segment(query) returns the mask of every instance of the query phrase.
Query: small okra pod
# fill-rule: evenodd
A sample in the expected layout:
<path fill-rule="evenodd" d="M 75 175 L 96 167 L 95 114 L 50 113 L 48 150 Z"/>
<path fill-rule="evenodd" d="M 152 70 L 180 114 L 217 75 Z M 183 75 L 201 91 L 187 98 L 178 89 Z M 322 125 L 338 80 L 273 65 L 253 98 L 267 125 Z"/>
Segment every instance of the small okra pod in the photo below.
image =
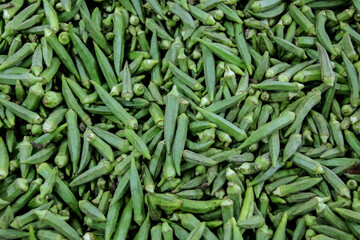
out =
<path fill-rule="evenodd" d="M 39 82 L 29 88 L 29 92 L 27 96 L 20 106 L 22 106 L 32 111 L 36 110 L 41 102 L 41 100 L 44 95 L 44 90 L 42 84 Z"/>
<path fill-rule="evenodd" d="M 64 47 L 58 40 L 54 34 L 54 33 L 49 30 L 50 29 L 46 29 L 44 30 L 45 34 L 45 37 L 47 41 L 51 47 L 57 54 L 60 59 L 64 65 L 68 68 L 70 72 L 74 74 L 77 79 L 79 79 L 79 75 L 74 63 L 72 59 Z"/>
<path fill-rule="evenodd" d="M 291 67 L 291 65 L 287 63 L 279 63 L 267 69 L 265 73 L 265 77 L 268 78 L 273 78 L 279 74 L 280 74 L 285 71 Z"/>
<path fill-rule="evenodd" d="M 314 35 L 316 35 L 315 28 L 314 24 L 310 22 L 308 18 L 302 13 L 300 9 L 299 9 L 293 4 L 292 3 L 289 7 L 289 12 L 291 16 L 297 24 L 301 26 L 307 34 Z"/>
<path fill-rule="evenodd" d="M 300 153 L 297 152 L 293 154 L 292 160 L 296 165 L 305 170 L 311 173 L 316 174 L 320 174 L 324 173 L 324 169 L 322 165 L 318 162 Z"/>
<path fill-rule="evenodd" d="M 332 134 L 333 137 L 337 146 L 341 152 L 345 152 L 345 146 L 344 137 L 341 129 L 341 125 L 336 119 L 335 115 L 331 113 L 330 116 L 330 127 Z"/>
<path fill-rule="evenodd" d="M 290 111 L 281 116 L 277 118 L 264 125 L 258 129 L 253 133 L 240 145 L 239 149 L 242 149 L 249 146 L 254 143 L 271 134 L 278 130 L 279 130 L 288 125 L 292 123 L 295 119 L 295 113 Z"/>
<path fill-rule="evenodd" d="M 68 238 L 72 240 L 77 240 L 81 239 L 81 238 L 75 230 L 68 224 L 63 220 L 56 215 L 47 210 L 40 210 L 35 212 L 35 213 L 38 217 L 40 220 L 45 222 L 49 225 Z"/>
<path fill-rule="evenodd" d="M 42 99 L 42 103 L 48 108 L 54 108 L 61 104 L 63 100 L 62 94 L 58 92 L 52 91 L 46 91 Z"/>
<path fill-rule="evenodd" d="M 46 178 L 44 183 L 40 186 L 39 191 L 40 189 L 40 194 L 37 196 L 39 196 L 39 200 L 43 199 L 48 195 L 52 193 L 54 185 L 55 185 L 56 178 L 57 176 L 58 170 L 55 166 L 55 168 L 53 168 L 48 178 Z"/>
<path fill-rule="evenodd" d="M 190 88 L 196 91 L 197 90 L 202 90 L 203 88 L 203 86 L 196 80 L 190 77 L 190 76 L 183 72 L 179 69 L 171 62 L 169 62 L 169 65 L 170 69 L 175 76 L 182 82 Z"/>
<path fill-rule="evenodd" d="M 126 153 L 127 153 L 133 150 L 134 148 L 135 147 L 131 146 L 128 140 L 125 140 L 108 131 L 102 129 L 94 126 L 95 127 L 90 127 L 90 128 L 95 134 L 101 138 L 110 145 L 120 150 L 121 152 Z"/>
<path fill-rule="evenodd" d="M 177 119 L 177 127 L 173 144 L 172 151 L 172 158 L 177 175 L 180 176 L 181 174 L 180 168 L 182 155 L 184 150 L 185 144 L 187 137 L 187 133 L 189 124 L 189 120 L 187 116 L 183 113 Z"/>
<path fill-rule="evenodd" d="M 326 225 L 313 225 L 315 226 L 311 226 L 311 227 L 314 231 L 319 233 L 326 234 L 326 236 L 328 236 L 337 239 L 335 238 L 342 239 L 354 239 L 353 235 L 345 232 L 334 227 L 333 227 Z"/>
<path fill-rule="evenodd" d="M 81 139 L 79 129 L 78 130 L 77 116 L 76 112 L 70 109 L 65 115 L 67 124 L 68 124 L 67 128 L 68 134 L 68 145 L 69 151 L 71 158 L 73 170 L 74 173 L 76 173 L 78 168 L 78 164 L 80 159 L 80 155 L 81 147 L 80 149 L 81 143 Z"/>
<path fill-rule="evenodd" d="M 179 93 L 176 86 L 173 86 L 172 90 L 171 90 L 167 96 L 167 103 L 165 108 L 164 123 L 164 134 L 166 147 L 168 154 L 170 154 L 175 132 L 176 123 L 176 119 L 178 115 L 178 110 L 180 102 L 180 98 Z"/>
<path fill-rule="evenodd" d="M 69 110 L 65 108 L 58 108 L 50 114 L 49 114 L 48 118 L 44 121 L 42 128 L 44 133 L 52 132 L 56 131 L 55 130 L 58 126 L 58 124 L 64 120 L 66 112 Z"/>
<path fill-rule="evenodd" d="M 342 55 L 345 66 L 349 80 L 349 85 L 351 86 L 350 91 L 351 91 L 350 100 L 353 107 L 357 107 L 359 104 L 359 94 L 358 90 L 359 88 L 359 84 L 357 80 L 357 73 L 354 66 L 347 57 L 343 51 L 342 54 Z"/>
<path fill-rule="evenodd" d="M 266 185 L 265 187 L 265 191 L 269 194 L 274 190 L 281 185 L 283 185 L 291 183 L 295 181 L 298 177 L 298 175 L 292 175 L 294 176 L 290 176 L 279 179 L 271 183 Z"/>
<path fill-rule="evenodd" d="M 132 129 L 137 129 L 138 125 L 137 120 L 133 117 L 112 97 L 110 95 L 102 86 L 93 81 L 90 82 L 94 85 L 94 86 L 100 97 L 104 102 L 111 112 L 113 112 L 115 116 L 119 118 L 125 125 Z"/>
<path fill-rule="evenodd" d="M 133 90 L 131 78 L 131 75 L 128 63 L 126 62 L 125 61 L 125 66 L 123 71 L 119 74 L 122 76 L 123 86 L 121 94 L 122 97 L 125 98 L 126 101 L 130 101 L 133 96 Z"/>
<path fill-rule="evenodd" d="M 268 212 L 269 204 L 269 200 L 268 195 L 264 192 L 263 191 L 259 197 L 260 202 L 259 203 L 259 207 L 258 207 L 261 214 L 264 218 L 267 216 Z"/>
<path fill-rule="evenodd" d="M 289 82 L 294 75 L 306 67 L 314 63 L 314 60 L 310 60 L 305 62 L 299 63 L 289 68 L 282 73 L 278 76 L 278 81 L 282 81 Z"/>
<path fill-rule="evenodd" d="M 201 131 L 207 129 L 216 127 L 216 124 L 206 121 L 194 121 L 189 124 L 189 128 L 190 132 L 194 132 L 193 133 Z"/>
<path fill-rule="evenodd" d="M 125 129 L 125 136 L 134 147 L 137 151 L 138 151 L 146 158 L 150 160 L 151 156 L 150 155 L 149 150 L 144 141 L 136 134 L 134 130 L 130 129 Z"/>
<path fill-rule="evenodd" d="M 43 69 L 42 60 L 43 59 L 42 54 L 42 47 L 40 43 L 36 48 L 33 55 L 32 60 L 31 70 L 34 74 L 35 76 L 39 76 Z"/>
<path fill-rule="evenodd" d="M 317 43 L 316 45 L 319 53 L 319 58 L 320 62 L 321 72 L 322 79 L 325 84 L 329 86 L 334 86 L 335 80 L 336 79 L 335 74 L 331 65 L 329 57 L 325 49 L 321 44 Z"/>
<path fill-rule="evenodd" d="M 183 23 L 188 25 L 193 28 L 195 27 L 195 25 L 194 20 L 193 20 L 191 15 L 183 8 L 178 4 L 174 2 L 168 2 L 167 4 L 169 8 L 169 9 L 172 13 L 176 15 L 181 19 Z"/>
<path fill-rule="evenodd" d="M 283 161 L 285 161 L 291 157 L 292 157 L 295 152 L 299 149 L 302 143 L 302 136 L 303 135 L 294 133 L 294 134 L 291 135 L 286 145 L 285 146 L 283 156 Z"/>
<path fill-rule="evenodd" d="M 155 185 L 152 179 L 151 173 L 150 172 L 146 165 L 142 164 L 141 168 L 142 170 L 142 176 L 144 183 L 144 187 L 147 192 L 153 193 L 155 189 Z"/>
<path fill-rule="evenodd" d="M 130 174 L 130 188 L 131 194 L 133 201 L 134 219 L 137 224 L 140 225 L 144 222 L 145 218 L 144 201 L 143 193 L 140 180 L 140 177 L 137 171 L 135 164 L 135 160 L 134 157 L 131 161 Z"/>
<path fill-rule="evenodd" d="M 265 221 L 264 221 L 265 219 L 261 216 L 252 216 L 247 219 L 237 223 L 237 224 L 240 228 L 247 229 L 254 229 L 259 228 L 263 226 Z"/>
<path fill-rule="evenodd" d="M 188 5 L 188 9 L 193 16 L 201 22 L 206 25 L 214 25 L 216 22 L 211 14 L 208 13 L 200 9 L 195 6 L 191 5 Z"/>
<path fill-rule="evenodd" d="M 12 182 L 0 195 L 0 198 L 4 201 L 6 201 L 10 203 L 14 201 L 17 197 L 24 193 L 28 190 L 28 182 L 26 179 L 18 178 Z"/>
<path fill-rule="evenodd" d="M 65 102 L 68 107 L 77 113 L 81 119 L 85 124 L 87 124 L 91 125 L 91 120 L 88 114 L 87 115 L 78 103 L 73 94 L 72 91 L 71 91 L 66 79 L 63 75 L 62 77 L 62 89 Z"/>
<path fill-rule="evenodd" d="M 237 221 L 238 222 L 240 222 L 248 218 L 253 215 L 255 201 L 254 200 L 254 194 L 253 187 L 249 186 L 247 186 L 245 193 L 244 201 L 243 202 L 239 217 Z"/>
<path fill-rule="evenodd" d="M 89 169 L 76 177 L 70 184 L 71 188 L 73 186 L 78 186 L 86 183 L 98 178 L 111 172 L 114 166 L 114 165 L 110 163 L 111 162 L 104 160 L 106 161 L 103 161 L 99 162 L 99 164 Z"/>
<path fill-rule="evenodd" d="M 325 11 L 320 11 L 316 16 L 316 35 L 319 41 L 324 48 L 332 54 L 334 55 L 338 55 L 337 54 L 326 31 L 325 24 L 327 20 L 327 17 Z"/>
<path fill-rule="evenodd" d="M 59 30 L 59 22 L 57 14 L 55 10 L 51 4 L 48 0 L 43 0 L 43 5 L 45 13 L 46 18 L 49 23 L 50 27 L 50 30 L 55 33 Z"/>
<path fill-rule="evenodd" d="M 267 225 L 265 225 L 263 226 L 256 231 L 256 240 L 261 240 L 259 239 L 267 240 L 271 239 L 271 238 L 273 235 L 273 231 L 270 229 L 269 229 Z"/>
<path fill-rule="evenodd" d="M 60 168 L 62 168 L 67 165 L 69 160 L 68 153 L 68 142 L 66 138 L 65 141 L 64 139 L 60 145 L 59 150 L 54 160 L 56 165 Z"/>
<path fill-rule="evenodd" d="M 162 237 L 163 235 L 164 240 L 169 240 L 173 239 L 174 231 L 173 227 L 170 226 L 168 222 L 163 222 L 161 229 Z M 175 234 L 176 236 L 176 233 Z"/>
<path fill-rule="evenodd" d="M 162 239 L 162 225 L 163 224 L 159 223 L 158 224 L 152 227 L 150 231 L 150 235 L 152 240 L 158 239 Z"/>
<path fill-rule="evenodd" d="M 94 43 L 94 47 L 97 59 L 101 70 L 104 75 L 106 82 L 107 82 L 110 89 L 115 85 L 117 84 L 117 80 L 114 72 L 107 58 L 103 52 L 101 50 L 96 43 Z"/>
<path fill-rule="evenodd" d="M 224 199 L 221 203 L 222 218 L 223 222 L 227 222 L 230 218 L 234 217 L 233 202 L 231 199 Z"/>
<path fill-rule="evenodd" d="M 344 131 L 345 137 L 345 138 L 348 143 L 352 148 L 355 152 L 359 154 L 360 152 L 360 142 L 357 138 L 354 133 L 350 131 L 345 129 Z"/>
<path fill-rule="evenodd" d="M 214 101 L 215 91 L 216 80 L 215 67 L 215 62 L 212 51 L 207 47 L 203 44 L 201 44 L 201 48 L 204 60 L 204 72 L 206 89 L 208 92 L 210 101 Z"/>
<path fill-rule="evenodd" d="M 256 84 L 252 84 L 251 87 L 262 90 L 268 90 L 287 91 L 299 91 L 303 89 L 304 87 L 304 85 L 302 84 L 291 82 L 273 81 L 275 80 L 267 80 L 263 81 L 260 83 Z"/>
<path fill-rule="evenodd" d="M 155 20 L 151 18 L 147 18 L 145 22 L 146 27 L 151 31 L 154 33 L 156 33 L 158 37 L 163 38 L 161 39 L 167 40 L 173 42 L 174 40 L 174 38 L 170 36 L 166 30 L 157 24 Z"/>
<path fill-rule="evenodd" d="M 160 107 L 155 103 L 151 103 L 149 109 L 150 114 L 154 120 L 154 123 L 160 128 L 164 128 L 164 116 L 162 111 Z"/>
<path fill-rule="evenodd" d="M 297 129 L 302 123 L 304 119 L 311 109 L 321 100 L 321 96 L 320 92 L 316 91 L 310 91 L 301 102 L 303 104 L 301 104 L 296 108 L 295 112 L 296 116 L 295 120 L 292 124 L 287 130 L 285 134 L 285 137 L 289 136 L 289 135 Z"/>
<path fill-rule="evenodd" d="M 318 113 L 315 111 L 311 110 L 310 112 L 313 119 L 317 127 L 319 133 L 320 139 L 321 139 L 323 144 L 327 144 L 326 143 L 330 135 L 329 132 L 327 124 L 328 126 L 328 124 L 326 120 L 323 116 L 323 115 Z"/>
<path fill-rule="evenodd" d="M 8 177 L 9 167 L 9 155 L 6 144 L 5 143 L 3 140 L 4 139 L 0 137 L 0 178 L 1 180 L 6 179 L 7 175 Z"/>
<path fill-rule="evenodd" d="M 215 43 L 210 42 L 206 40 L 204 40 L 197 38 L 196 40 L 207 47 L 216 55 L 222 59 L 235 65 L 239 67 L 244 68 L 244 64 L 243 64 L 241 59 L 236 55 L 227 49 L 222 46 L 225 46 L 221 44 L 219 45 L 218 45 Z"/>
<path fill-rule="evenodd" d="M 22 164 L 37 164 L 42 163 L 46 161 L 52 157 L 57 151 L 57 147 L 54 144 L 50 144 L 44 148 L 36 153 L 27 158 L 20 162 Z"/>
<path fill-rule="evenodd" d="M 321 178 L 310 178 L 296 181 L 293 183 L 288 184 L 279 186 L 273 193 L 274 194 L 281 197 L 300 191 L 303 191 L 308 189 L 314 186 L 319 183 L 324 179 L 320 177 Z"/>
<path fill-rule="evenodd" d="M 319 203 L 316 208 L 317 215 L 319 215 L 325 218 L 330 224 L 339 229 L 343 231 L 348 232 L 350 231 L 345 222 L 340 218 L 324 203 Z M 337 208 L 338 209 L 337 207 L 335 210 L 335 212 Z"/>
<path fill-rule="evenodd" d="M 219 163 L 209 158 L 199 154 L 192 152 L 188 150 L 184 150 L 183 153 L 184 160 L 189 161 L 187 162 L 192 162 L 200 164 L 200 165 L 211 166 L 218 164 Z"/>
<path fill-rule="evenodd" d="M 323 175 L 324 179 L 335 189 L 336 189 L 340 196 L 344 197 L 345 198 L 350 199 L 350 191 L 349 189 L 344 182 L 340 179 L 338 175 L 336 175 L 333 171 L 328 168 L 323 166 L 323 168 L 325 172 Z"/>
<path fill-rule="evenodd" d="M 37 45 L 36 43 L 27 43 L 12 55 L 8 57 L 5 61 L 2 62 L 0 66 L 0 70 L 4 70 L 14 66 L 25 59 L 27 57 L 32 54 L 35 50 Z"/>
<path fill-rule="evenodd" d="M 119 181 L 113 196 L 110 203 L 110 207 L 114 205 L 123 197 L 125 193 L 129 188 L 130 174 L 130 170 L 127 170 L 125 174 L 121 177 Z"/>
<path fill-rule="evenodd" d="M 294 54 L 298 57 L 302 59 L 306 59 L 307 57 L 304 49 L 299 47 L 288 41 L 284 39 L 276 37 L 277 36 L 271 36 L 272 40 L 274 40 L 278 46 L 285 50 L 286 51 Z"/>
<path fill-rule="evenodd" d="M 92 220 L 102 222 L 106 221 L 106 218 L 100 210 L 87 200 L 80 200 L 79 203 L 79 207 L 82 212 L 87 216 L 91 218 Z"/>
<path fill-rule="evenodd" d="M 111 46 L 107 41 L 105 37 L 101 32 L 99 28 L 98 29 L 92 20 L 89 15 L 87 15 L 83 9 L 84 8 L 80 8 L 80 10 L 81 16 L 85 23 L 86 29 L 88 30 L 89 34 L 99 46 L 99 47 L 103 49 L 106 54 L 111 54 Z"/>
<path fill-rule="evenodd" d="M 203 222 L 201 223 L 192 230 L 188 236 L 187 240 L 188 239 L 195 240 L 200 240 L 202 237 L 205 230 L 206 224 L 205 226 L 206 222 Z"/>

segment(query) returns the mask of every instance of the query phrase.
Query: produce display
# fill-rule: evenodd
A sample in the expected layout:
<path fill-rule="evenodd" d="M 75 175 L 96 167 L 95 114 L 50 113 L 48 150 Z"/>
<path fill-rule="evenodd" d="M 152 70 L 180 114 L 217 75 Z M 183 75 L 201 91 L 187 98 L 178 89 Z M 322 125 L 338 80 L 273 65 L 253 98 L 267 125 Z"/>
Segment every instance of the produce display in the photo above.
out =
<path fill-rule="evenodd" d="M 173 240 L 301 240 L 360 239 L 360 104 L 360 0 L 249 0 L 6 0 L 0 0 L 0 136 L 0 239 L 83 240 Z"/>

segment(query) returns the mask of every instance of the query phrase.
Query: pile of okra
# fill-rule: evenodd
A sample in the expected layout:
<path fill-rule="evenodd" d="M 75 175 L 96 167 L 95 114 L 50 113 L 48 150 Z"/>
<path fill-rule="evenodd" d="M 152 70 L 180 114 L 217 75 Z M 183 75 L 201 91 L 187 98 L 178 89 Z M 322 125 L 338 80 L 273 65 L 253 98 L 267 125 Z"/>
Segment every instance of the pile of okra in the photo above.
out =
<path fill-rule="evenodd" d="M 360 240 L 360 0 L 170 0 L 0 0 L 0 239 L 61 240 L 146 240 L 302 240 Z"/>

